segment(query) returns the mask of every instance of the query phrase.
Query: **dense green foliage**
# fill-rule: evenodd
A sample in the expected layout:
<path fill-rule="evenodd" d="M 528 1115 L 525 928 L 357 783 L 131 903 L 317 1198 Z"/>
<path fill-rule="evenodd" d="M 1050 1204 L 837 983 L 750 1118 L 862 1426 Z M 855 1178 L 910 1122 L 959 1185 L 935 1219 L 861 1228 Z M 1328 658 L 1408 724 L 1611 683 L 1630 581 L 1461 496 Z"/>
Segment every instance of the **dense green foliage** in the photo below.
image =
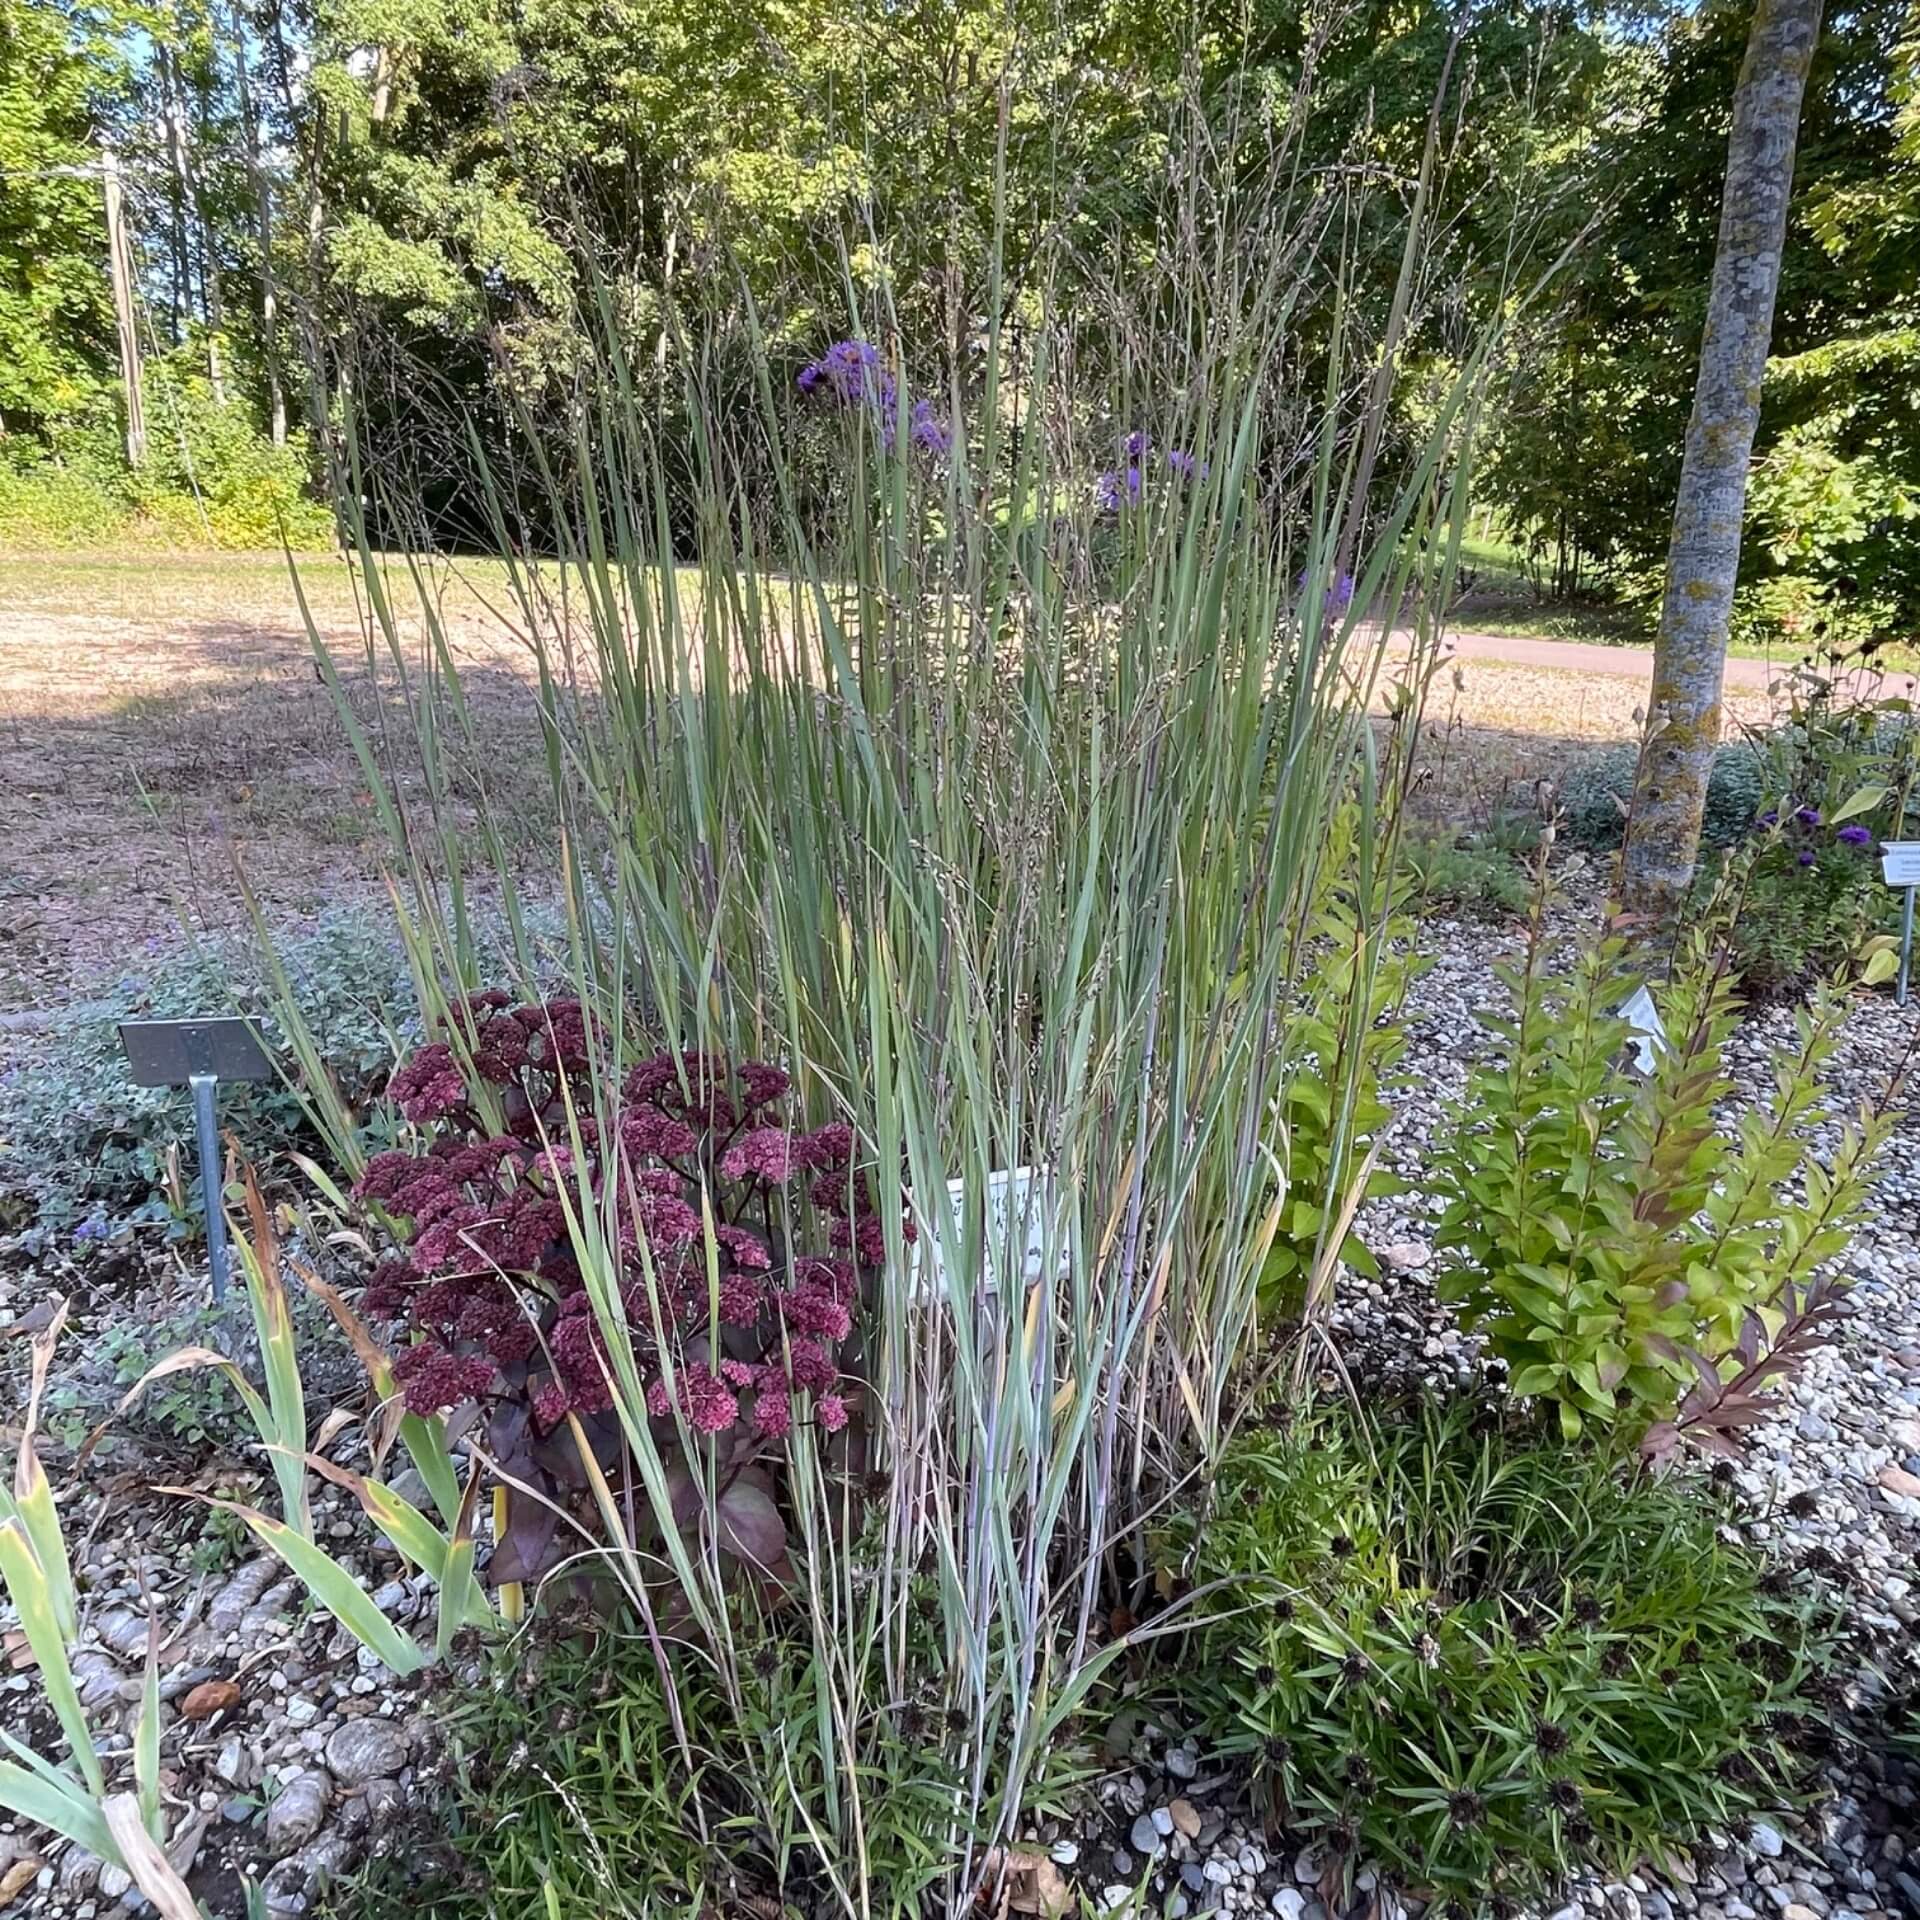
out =
<path fill-rule="evenodd" d="M 634 340 L 636 370 L 671 396 L 697 337 L 723 425 L 752 405 L 754 301 L 782 376 L 820 347 L 826 314 L 883 309 L 910 351 L 955 361 L 988 323 L 1031 319 L 1039 254 L 1071 259 L 1093 318 L 1108 287 L 1148 287 L 1182 245 L 1165 193 L 1197 131 L 1242 193 L 1276 183 L 1279 163 L 1417 171 L 1435 93 L 1449 90 L 1432 189 L 1456 257 L 1484 263 L 1425 318 L 1399 412 L 1416 432 L 1424 364 L 1444 367 L 1522 275 L 1566 249 L 1565 294 L 1536 320 L 1497 408 L 1483 486 L 1563 586 L 1605 568 L 1630 585 L 1650 579 L 1670 515 L 1746 8 L 1734 0 L 1660 20 L 1517 0 L 1474 11 L 1370 5 L 1326 19 L 1295 0 L 1232 15 L 956 0 L 872 19 L 830 0 L 776 8 L 490 0 L 424 10 L 385 0 L 168 0 L 135 13 L 120 0 L 15 0 L 0 28 L 0 166 L 12 176 L 0 228 L 0 540 L 96 540 L 110 524 L 225 545 L 274 538 L 290 472 L 326 491 L 350 395 L 387 481 L 449 534 L 486 535 L 469 432 L 499 455 L 515 408 L 548 420 L 580 377 L 589 310 L 604 302 Z M 1775 629 L 1910 632 L 1920 591 L 1914 217 L 1920 162 L 1908 0 L 1864 0 L 1831 14 L 1814 74 L 1754 497 L 1743 620 Z M 115 485 L 116 366 L 95 161 L 110 137 L 126 174 L 149 356 L 196 362 L 237 421 L 196 455 L 196 478 Z M 1369 215 L 1351 293 L 1383 310 L 1398 262 L 1391 223 Z M 152 439 L 162 462 L 182 435 L 155 404 Z M 1084 352 L 1109 355 L 1116 330 L 1090 326 Z M 325 517 L 295 523 L 295 539 L 325 538 Z M 1186 325 L 1169 286 L 1158 324 Z M 306 427 L 275 446 L 275 415 Z"/>
<path fill-rule="evenodd" d="M 1554 1402 L 1569 1438 L 1591 1421 L 1624 1427 L 1630 1439 L 1665 1417 L 1695 1384 L 1758 1360 L 1751 1329 L 1775 1333 L 1823 1264 L 1845 1249 L 1891 1121 L 1874 1109 L 1843 1125 L 1822 1164 L 1812 1161 L 1812 1136 L 1829 1118 L 1821 1082 L 1837 1043 L 1843 996 L 1826 989 L 1799 1015 L 1797 1044 L 1777 1061 L 1772 1098 L 1745 1118 L 1731 1147 L 1718 1131 L 1714 1109 L 1731 1091 L 1723 1054 L 1740 1006 L 1715 915 L 1691 937 L 1657 1000 L 1667 1037 L 1643 1075 L 1622 1067 L 1631 1029 L 1622 1011 L 1644 975 L 1625 939 L 1612 935 L 1581 944 L 1568 965 L 1547 930 L 1548 892 L 1542 883 L 1523 957 L 1501 969 L 1510 1005 L 1488 1021 L 1496 1047 L 1477 1067 L 1434 1157 L 1435 1190 L 1448 1202 L 1435 1243 L 1458 1256 L 1439 1286 L 1509 1369 L 1513 1392 Z"/>
<path fill-rule="evenodd" d="M 1237 1605 L 1179 1665 L 1175 1687 L 1222 1748 L 1251 1756 L 1285 1825 L 1321 1840 L 1333 1882 L 1364 1859 L 1479 1914 L 1492 1893 L 1538 1905 L 1577 1864 L 1627 1872 L 1644 1856 L 1776 1805 L 1800 1772 L 1808 1684 L 1818 1672 L 1814 1600 L 1766 1578 L 1752 1554 L 1720 1538 L 1714 1507 L 1685 1482 L 1654 1482 L 1471 1403 L 1391 1405 L 1360 1413 L 1342 1400 L 1246 1432 L 1228 1449 L 1197 1531 L 1193 1579 L 1225 1582 Z"/>
<path fill-rule="evenodd" d="M 1915 408 L 1916 286 L 1920 286 L 1920 132 L 1915 123 L 1913 14 L 1907 0 L 1867 0 L 1828 10 L 1808 89 L 1749 511 L 1736 624 L 1810 642 L 1823 632 L 1855 639 L 1912 634 L 1920 617 L 1920 414 Z M 1746 45 L 1748 10 L 1719 4 L 1678 15 L 1663 32 L 1620 48 L 1621 114 L 1596 130 L 1596 176 L 1609 187 L 1574 255 L 1558 322 L 1539 366 L 1500 419 L 1484 487 L 1532 538 L 1543 569 L 1567 585 L 1598 562 L 1645 596 L 1657 586 L 1672 511 L 1716 231 L 1733 85 Z"/>

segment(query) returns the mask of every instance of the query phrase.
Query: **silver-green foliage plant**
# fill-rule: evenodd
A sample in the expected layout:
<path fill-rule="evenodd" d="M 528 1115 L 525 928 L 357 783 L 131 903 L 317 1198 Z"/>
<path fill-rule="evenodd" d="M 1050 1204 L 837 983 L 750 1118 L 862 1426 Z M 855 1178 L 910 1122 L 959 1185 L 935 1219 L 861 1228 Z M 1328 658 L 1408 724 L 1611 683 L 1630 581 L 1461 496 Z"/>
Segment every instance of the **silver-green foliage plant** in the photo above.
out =
<path fill-rule="evenodd" d="M 1844 1252 L 1873 1185 L 1875 1162 L 1895 1120 L 1887 1100 L 1865 1103 L 1822 1154 L 1815 1138 L 1831 1121 L 1823 1087 L 1846 1007 L 1841 986 L 1826 986 L 1795 1017 L 1795 1041 L 1775 1056 L 1771 1094 L 1724 1133 L 1716 1111 L 1735 1090 L 1724 1056 L 1740 1014 L 1722 914 L 1712 913 L 1683 943 L 1657 1001 L 1666 1036 L 1646 1073 L 1632 1069 L 1625 1004 L 1645 979 L 1646 960 L 1613 928 L 1573 946 L 1552 936 L 1544 860 L 1522 957 L 1501 969 L 1509 1006 L 1486 1021 L 1495 1045 L 1473 1072 L 1433 1160 L 1436 1190 L 1448 1203 L 1436 1241 L 1456 1256 L 1440 1286 L 1508 1367 L 1513 1391 L 1554 1401 L 1569 1438 L 1593 1421 L 1636 1440 L 1687 1396 L 1695 1409 L 1760 1360 L 1765 1347 L 1799 1319 L 1823 1266 Z M 1707 1444 L 1732 1444 L 1710 1419 L 1689 1428 Z"/>
<path fill-rule="evenodd" d="M 87 1241 L 104 1237 L 125 1222 L 159 1227 L 175 1238 L 201 1234 L 197 1187 L 170 1179 L 172 1157 L 191 1148 L 191 1101 L 185 1089 L 141 1088 L 132 1084 L 116 1023 L 125 1018 L 183 1017 L 238 1009 L 260 1019 L 268 1048 L 292 1064 L 286 1026 L 267 1004 L 251 957 L 227 945 L 208 943 L 153 958 L 94 986 L 25 1051 L 7 1082 L 0 1154 L 0 1190 L 18 1191 L 48 1233 Z M 287 1006 L 346 1102 L 357 1105 L 381 1084 L 416 1015 L 405 953 L 392 931 L 362 913 L 342 909 L 284 938 L 277 957 Z M 303 1104 L 277 1081 L 223 1088 L 221 1121 L 256 1155 L 299 1144 L 307 1126 Z M 186 1204 L 172 1204 L 178 1186 Z"/>

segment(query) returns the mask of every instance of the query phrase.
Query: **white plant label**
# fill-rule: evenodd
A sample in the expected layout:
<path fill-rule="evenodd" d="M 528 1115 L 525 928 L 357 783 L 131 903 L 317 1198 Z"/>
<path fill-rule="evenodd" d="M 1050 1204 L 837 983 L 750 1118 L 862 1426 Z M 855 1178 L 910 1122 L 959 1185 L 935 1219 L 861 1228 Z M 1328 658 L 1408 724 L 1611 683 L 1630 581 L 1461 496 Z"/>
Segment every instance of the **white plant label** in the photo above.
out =
<path fill-rule="evenodd" d="M 1631 1030 L 1628 1043 L 1634 1052 L 1636 1065 L 1643 1074 L 1654 1071 L 1657 1054 L 1666 1050 L 1667 1040 L 1665 1029 L 1647 986 L 1643 983 L 1620 1006 L 1617 1016 L 1627 1022 Z"/>
<path fill-rule="evenodd" d="M 1899 887 L 1920 886 L 1920 841 L 1908 842 L 1883 842 L 1881 852 L 1884 881 L 1890 886 Z"/>
<path fill-rule="evenodd" d="M 977 1291 L 990 1295 L 1003 1290 L 1001 1270 L 1011 1245 L 1024 1243 L 1018 1287 L 1006 1291 L 1022 1293 L 1042 1277 L 1050 1226 L 1058 1253 L 1058 1269 L 1066 1270 L 1066 1249 L 1060 1223 L 1048 1220 L 1052 1202 L 1052 1182 L 1043 1169 L 1024 1167 L 989 1173 L 981 1248 L 982 1268 Z M 910 1284 L 917 1293 L 936 1296 L 945 1293 L 945 1257 L 938 1237 L 927 1222 L 910 1251 Z M 964 1239 L 967 1210 L 967 1182 L 955 1179 L 948 1184 L 950 1217 L 948 1246 L 957 1258 Z"/>

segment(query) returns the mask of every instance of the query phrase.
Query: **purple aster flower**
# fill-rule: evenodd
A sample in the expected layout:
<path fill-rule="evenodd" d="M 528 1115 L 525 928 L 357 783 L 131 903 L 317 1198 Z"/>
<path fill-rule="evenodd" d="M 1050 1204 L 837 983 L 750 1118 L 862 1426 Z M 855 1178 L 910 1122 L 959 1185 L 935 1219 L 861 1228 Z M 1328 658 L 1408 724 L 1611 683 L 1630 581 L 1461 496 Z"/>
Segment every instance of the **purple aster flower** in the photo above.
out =
<path fill-rule="evenodd" d="M 1180 449 L 1173 449 L 1166 456 L 1166 463 L 1169 469 L 1183 479 L 1205 479 L 1210 471 L 1209 465 L 1196 459 L 1195 455 Z"/>
<path fill-rule="evenodd" d="M 1794 819 L 1803 826 L 1812 827 L 1820 825 L 1822 817 L 1818 808 L 1810 806 L 1802 806 L 1795 811 Z"/>
<path fill-rule="evenodd" d="M 845 407 L 867 406 L 888 417 L 897 405 L 894 383 L 877 346 L 857 338 L 837 342 L 800 372 L 796 383 L 808 394 L 823 392 Z"/>
<path fill-rule="evenodd" d="M 1840 842 L 1856 848 L 1867 848 L 1873 844 L 1873 836 L 1869 828 L 1856 824 L 1848 824 L 1837 829 L 1837 837 Z"/>
<path fill-rule="evenodd" d="M 1815 854 L 1809 849 L 1802 849 L 1797 856 L 1797 864 L 1804 869 L 1815 865 Z"/>
<path fill-rule="evenodd" d="M 1151 449 L 1151 438 L 1145 431 L 1135 430 L 1126 435 L 1121 447 L 1129 461 L 1137 461 Z"/>
<path fill-rule="evenodd" d="M 1343 570 L 1336 573 L 1327 584 L 1324 603 L 1327 612 L 1337 615 L 1344 612 L 1351 602 L 1355 584 L 1352 574 Z M 1297 591 L 1303 594 L 1307 591 L 1309 575 L 1305 571 L 1297 577 L 1295 584 Z"/>
<path fill-rule="evenodd" d="M 908 434 L 913 444 L 927 452 L 943 457 L 952 451 L 952 429 L 934 413 L 931 401 L 923 399 L 914 405 Z"/>
<path fill-rule="evenodd" d="M 1771 829 L 1778 826 L 1780 818 L 1777 809 L 1769 809 L 1758 816 L 1757 824 L 1762 827 Z"/>
<path fill-rule="evenodd" d="M 1131 465 L 1121 471 L 1111 471 L 1101 474 L 1096 482 L 1095 494 L 1097 507 L 1104 513 L 1115 513 L 1124 505 L 1137 505 L 1142 497 L 1144 478 L 1142 471 L 1138 466 Z"/>

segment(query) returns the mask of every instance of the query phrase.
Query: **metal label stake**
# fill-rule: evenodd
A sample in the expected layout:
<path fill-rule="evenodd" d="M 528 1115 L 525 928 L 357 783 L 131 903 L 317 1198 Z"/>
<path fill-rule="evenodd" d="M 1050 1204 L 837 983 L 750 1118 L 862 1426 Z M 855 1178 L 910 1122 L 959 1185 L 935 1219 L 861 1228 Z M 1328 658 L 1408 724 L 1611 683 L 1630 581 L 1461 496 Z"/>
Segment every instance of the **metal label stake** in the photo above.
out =
<path fill-rule="evenodd" d="M 260 1081 L 273 1078 L 275 1070 L 249 1020 L 230 1017 L 201 1017 L 188 1019 L 120 1022 L 119 1033 L 135 1083 L 144 1086 L 188 1087 L 194 1104 L 200 1177 L 206 1213 L 209 1261 L 214 1301 L 224 1300 L 228 1280 L 228 1250 L 222 1201 L 217 1109 L 218 1084 L 223 1080 Z"/>
<path fill-rule="evenodd" d="M 1911 957 L 1915 917 L 1916 888 L 1920 888 L 1920 842 L 1882 842 L 1882 874 L 1887 885 L 1904 888 L 1903 925 L 1895 1003 L 1903 1008 L 1908 1002 Z"/>

